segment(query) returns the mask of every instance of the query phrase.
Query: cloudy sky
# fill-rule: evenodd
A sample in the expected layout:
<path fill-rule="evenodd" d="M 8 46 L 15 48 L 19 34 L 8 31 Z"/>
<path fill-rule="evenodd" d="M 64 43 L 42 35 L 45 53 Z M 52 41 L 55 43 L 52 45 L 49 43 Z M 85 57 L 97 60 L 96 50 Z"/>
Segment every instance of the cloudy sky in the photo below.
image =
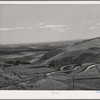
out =
<path fill-rule="evenodd" d="M 0 44 L 6 44 L 25 43 L 43 42 L 54 41 L 71 40 L 82 39 L 91 38 L 100 36 L 100 5 L 72 5 L 68 4 L 56 5 L 49 5 L 51 4 L 45 5 L 36 5 L 38 4 L 24 5 L 5 5 L 1 4 L 0 7 Z"/>

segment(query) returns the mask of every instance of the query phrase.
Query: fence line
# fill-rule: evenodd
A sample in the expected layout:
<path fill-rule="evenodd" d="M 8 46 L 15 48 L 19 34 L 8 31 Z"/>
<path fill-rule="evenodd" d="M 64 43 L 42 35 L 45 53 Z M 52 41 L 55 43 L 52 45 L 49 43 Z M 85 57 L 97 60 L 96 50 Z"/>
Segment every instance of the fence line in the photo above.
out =
<path fill-rule="evenodd" d="M 91 79 L 89 80 L 94 79 L 98 79 L 96 80 L 100 79 L 100 76 L 96 77 L 87 77 L 79 78 L 75 78 L 75 76 L 73 76 L 72 79 L 72 86 L 74 91 L 75 89 L 75 82 L 78 80 L 87 80 Z"/>

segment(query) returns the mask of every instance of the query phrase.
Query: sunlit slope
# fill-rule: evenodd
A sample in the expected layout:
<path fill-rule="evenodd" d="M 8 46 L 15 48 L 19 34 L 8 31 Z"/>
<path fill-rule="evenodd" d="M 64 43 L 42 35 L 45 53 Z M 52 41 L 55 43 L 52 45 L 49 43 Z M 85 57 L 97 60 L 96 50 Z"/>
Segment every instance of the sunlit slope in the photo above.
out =
<path fill-rule="evenodd" d="M 60 67 L 67 64 L 73 64 L 88 63 L 99 63 L 100 61 L 100 38 L 93 38 L 95 39 L 90 39 L 81 41 L 79 42 L 75 42 L 75 43 L 70 45 L 66 48 L 64 48 L 64 51 L 60 53 L 59 53 L 56 55 L 46 60 L 42 63 L 40 64 L 45 65 L 49 63 L 49 62 L 53 62 L 56 66 Z"/>

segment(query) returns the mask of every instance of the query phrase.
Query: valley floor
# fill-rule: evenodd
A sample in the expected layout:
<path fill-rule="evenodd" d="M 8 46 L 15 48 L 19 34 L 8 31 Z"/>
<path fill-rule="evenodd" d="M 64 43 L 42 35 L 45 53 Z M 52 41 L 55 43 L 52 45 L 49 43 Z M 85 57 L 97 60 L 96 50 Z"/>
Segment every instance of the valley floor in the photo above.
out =
<path fill-rule="evenodd" d="M 34 68 L 30 69 L 26 67 L 28 66 L 21 67 L 23 66 L 16 66 L 18 67 L 13 66 L 13 68 L 10 68 L 10 67 L 4 70 L 1 67 L 0 72 L 0 89 L 3 90 L 99 90 L 100 88 L 100 73 L 94 74 L 92 73 L 91 75 L 91 71 L 94 72 L 92 71 L 96 69 L 91 69 L 90 73 L 86 74 L 86 71 L 84 75 L 81 73 L 76 74 L 78 75 L 71 75 L 66 74 L 66 71 L 56 71 L 55 69 L 51 68 Z M 53 74 L 50 74 L 51 73 Z"/>

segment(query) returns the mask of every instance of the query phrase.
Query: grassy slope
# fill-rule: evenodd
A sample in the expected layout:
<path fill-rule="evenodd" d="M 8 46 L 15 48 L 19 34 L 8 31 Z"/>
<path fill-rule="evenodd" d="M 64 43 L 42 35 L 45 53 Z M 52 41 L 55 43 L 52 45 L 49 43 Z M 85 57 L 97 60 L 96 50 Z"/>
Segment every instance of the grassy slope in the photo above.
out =
<path fill-rule="evenodd" d="M 46 65 L 48 63 L 53 61 L 54 63 L 55 61 L 55 65 L 59 67 L 63 66 L 63 65 L 75 63 L 74 64 L 86 63 L 90 62 L 89 63 L 93 62 L 91 63 L 96 63 L 100 62 L 99 60 L 100 58 L 100 38 L 96 38 L 92 39 L 79 42 L 75 42 L 75 43 L 70 45 L 66 48 L 64 48 L 64 52 L 56 54 L 56 55 L 46 60 L 42 63 L 42 65 Z M 47 56 L 48 56 L 48 54 L 44 55 Z M 49 54 L 50 56 L 50 53 Z"/>
<path fill-rule="evenodd" d="M 53 45 L 57 47 L 56 49 L 54 48 L 51 50 L 55 50 L 51 52 L 51 51 L 45 55 L 43 59 L 41 57 L 41 59 L 45 61 L 39 65 L 45 65 L 50 62 L 54 61 L 55 65 L 58 67 L 60 67 L 64 65 L 71 64 L 89 63 L 98 63 L 100 58 L 100 38 L 96 38 L 94 39 L 93 39 L 82 41 L 77 42 L 73 43 L 73 42 L 68 44 L 64 44 L 62 43 L 61 45 L 65 45 L 65 46 L 66 47 L 59 47 L 60 50 L 60 48 L 63 50 L 60 52 L 56 52 L 56 51 L 58 48 L 57 46 L 60 44 L 55 45 L 57 44 Z M 17 72 L 24 75 L 24 74 L 27 75 L 31 75 L 35 73 L 42 73 L 51 72 L 55 70 L 56 69 L 45 68 L 41 68 L 37 69 L 37 68 L 32 69 L 32 67 L 30 69 L 29 66 L 32 66 L 34 67 L 34 65 L 28 65 L 26 66 L 15 66 L 17 67 L 13 66 L 12 68 L 8 68 L 10 72 L 14 72 L 13 71 L 17 73 Z M 91 87 L 93 87 L 100 88 L 98 84 L 100 83 L 99 79 L 98 81 L 94 79 L 95 80 L 86 80 L 76 81 L 75 86 L 76 84 L 76 89 L 91 89 Z M 92 69 L 86 72 L 77 73 L 77 77 L 78 76 L 86 74 L 85 75 L 91 74 L 89 75 L 97 75 L 95 74 L 99 75 L 99 74 L 96 69 Z M 70 82 L 65 78 L 62 82 L 68 85 L 69 87 L 72 83 L 72 81 Z M 1 79 L 3 78 L 4 82 L 6 81 L 4 77 L 0 77 L 2 78 Z M 45 47 L 45 51 L 47 47 L 48 48 L 46 45 Z M 81 69 L 77 71 L 79 71 L 79 72 L 83 69 Z M 30 50 L 28 49 L 22 49 L 25 50 Z M 98 68 L 100 68 L 99 66 Z M 74 74 L 76 74 L 75 72 Z M 67 83 L 69 82 L 69 84 Z M 67 45 L 67 48 L 66 46 Z M 19 50 L 20 52 L 20 49 Z M 83 87 L 85 88 L 82 88 Z"/>

